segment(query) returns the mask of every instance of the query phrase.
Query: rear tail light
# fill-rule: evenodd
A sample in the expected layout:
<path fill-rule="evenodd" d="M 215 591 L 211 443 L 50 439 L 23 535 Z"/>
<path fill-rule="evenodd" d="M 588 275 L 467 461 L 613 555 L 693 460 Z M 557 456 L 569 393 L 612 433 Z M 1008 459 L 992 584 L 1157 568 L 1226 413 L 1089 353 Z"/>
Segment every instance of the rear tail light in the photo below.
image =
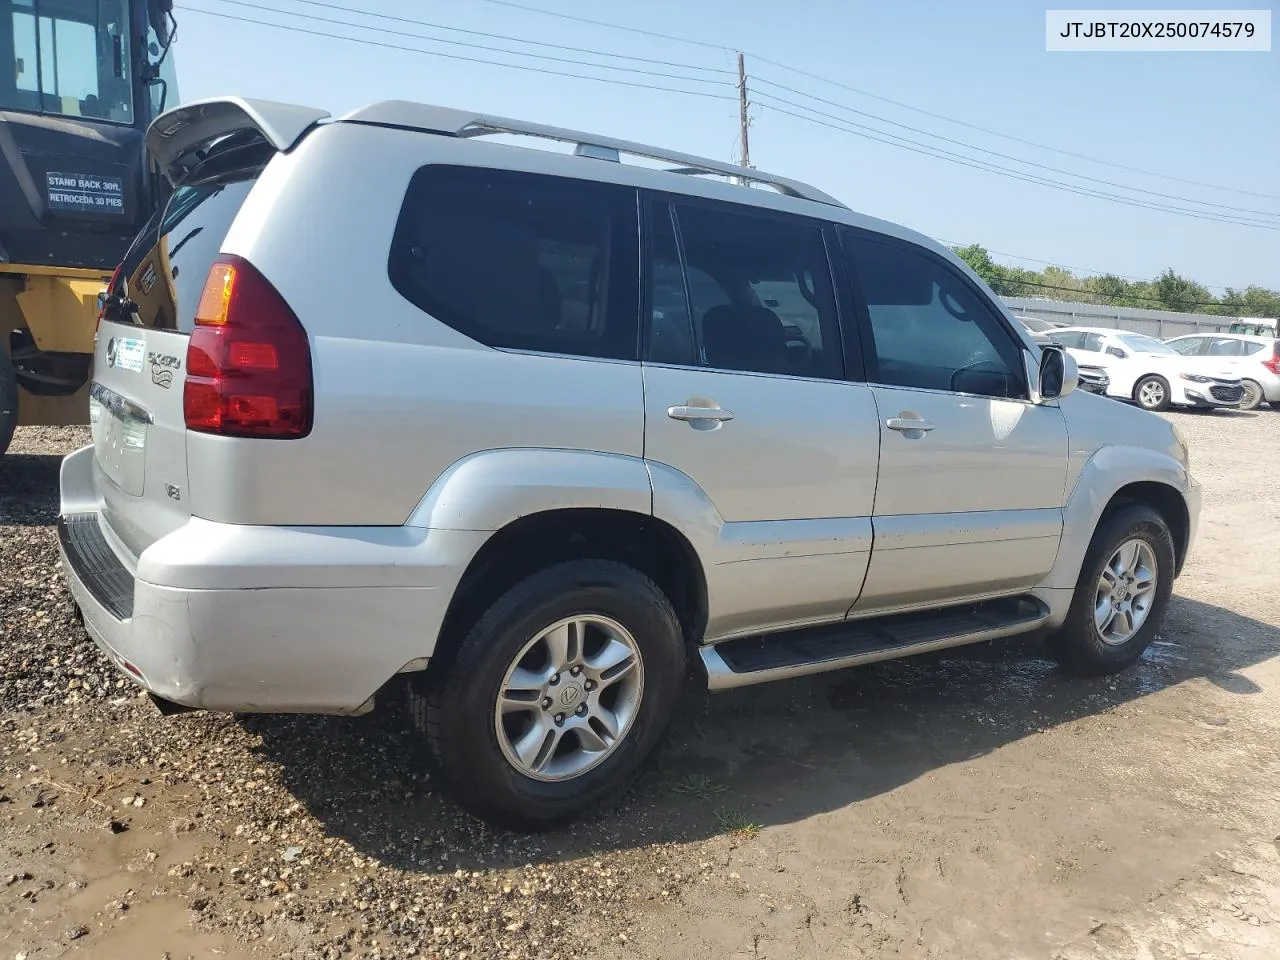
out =
<path fill-rule="evenodd" d="M 196 310 L 195 325 L 188 342 L 183 404 L 187 430 L 228 436 L 287 439 L 306 436 L 311 428 L 313 412 L 312 373 L 308 337 L 296 315 L 273 286 L 250 263 L 238 257 L 224 256 L 215 261 L 209 273 Z"/>
<path fill-rule="evenodd" d="M 1273 354 L 1271 358 L 1263 361 L 1263 365 L 1274 375 L 1280 375 L 1280 341 L 1277 341 L 1273 349 Z"/>

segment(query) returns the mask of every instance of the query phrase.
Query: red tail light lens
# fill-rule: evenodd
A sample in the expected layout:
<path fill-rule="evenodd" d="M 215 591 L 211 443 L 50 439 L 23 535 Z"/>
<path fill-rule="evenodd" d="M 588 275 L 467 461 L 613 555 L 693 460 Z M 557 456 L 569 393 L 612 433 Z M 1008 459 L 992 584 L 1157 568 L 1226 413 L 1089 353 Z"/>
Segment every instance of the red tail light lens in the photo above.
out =
<path fill-rule="evenodd" d="M 310 432 L 313 413 L 312 375 L 308 337 L 296 315 L 276 290 L 249 262 L 237 257 L 220 257 L 211 268 L 196 311 L 195 327 L 188 341 L 184 395 L 184 413 L 187 430 L 228 436 L 286 439 L 304 437 Z"/>
<path fill-rule="evenodd" d="M 1275 343 L 1273 356 L 1269 359 L 1263 361 L 1263 365 L 1273 374 L 1280 375 L 1280 339 Z"/>

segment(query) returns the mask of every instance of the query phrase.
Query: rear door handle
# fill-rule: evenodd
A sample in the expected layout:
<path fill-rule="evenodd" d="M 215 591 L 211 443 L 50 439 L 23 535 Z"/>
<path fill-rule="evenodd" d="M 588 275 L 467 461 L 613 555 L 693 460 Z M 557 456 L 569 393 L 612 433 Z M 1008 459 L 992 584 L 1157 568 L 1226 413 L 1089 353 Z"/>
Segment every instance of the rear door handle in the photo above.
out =
<path fill-rule="evenodd" d="M 927 432 L 932 430 L 934 426 L 931 422 L 923 419 L 904 418 L 896 417 L 887 420 L 886 425 L 889 429 L 897 431 L 914 431 Z"/>
<path fill-rule="evenodd" d="M 735 417 L 731 411 L 718 407 L 706 407 L 680 405 L 669 407 L 667 411 L 668 418 L 688 422 L 700 422 L 713 421 L 722 422 L 731 420 Z"/>

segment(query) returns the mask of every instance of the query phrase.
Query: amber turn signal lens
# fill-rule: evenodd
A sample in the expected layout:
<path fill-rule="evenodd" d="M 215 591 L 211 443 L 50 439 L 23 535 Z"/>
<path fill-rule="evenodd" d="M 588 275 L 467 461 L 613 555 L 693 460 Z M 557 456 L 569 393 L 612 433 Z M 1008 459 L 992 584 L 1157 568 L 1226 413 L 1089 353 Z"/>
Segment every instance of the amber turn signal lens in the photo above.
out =
<path fill-rule="evenodd" d="M 209 271 L 196 311 L 195 318 L 196 324 L 224 325 L 227 321 L 236 278 L 235 264 L 217 261 Z"/>

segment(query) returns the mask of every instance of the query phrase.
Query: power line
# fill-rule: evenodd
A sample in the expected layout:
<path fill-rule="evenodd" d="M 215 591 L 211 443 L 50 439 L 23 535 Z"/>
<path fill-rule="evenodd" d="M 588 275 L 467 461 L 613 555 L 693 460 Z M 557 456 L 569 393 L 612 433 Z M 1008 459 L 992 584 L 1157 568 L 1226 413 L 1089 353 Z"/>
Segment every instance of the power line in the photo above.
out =
<path fill-rule="evenodd" d="M 1013 260 L 1024 260 L 1032 264 L 1038 264 L 1042 266 L 1054 266 L 1063 270 L 1069 270 L 1073 273 L 1092 274 L 1096 276 L 1116 276 L 1122 280 L 1129 280 L 1133 283 L 1153 283 L 1153 281 L 1145 276 L 1130 276 L 1126 274 L 1118 274 L 1111 270 L 1093 270 L 1083 266 L 1072 266 L 1068 264 L 1061 264 L 1055 260 L 1045 260 L 1040 257 L 1031 257 L 1003 250 L 994 250 L 990 247 L 982 247 L 989 253 L 995 253 L 996 256 L 1009 257 Z M 1232 291 L 1239 288 L 1227 283 L 1201 283 L 1201 287 L 1205 287 L 1214 291 Z M 946 247 L 971 247 L 973 243 L 961 243 L 935 238 Z"/>
<path fill-rule="evenodd" d="M 525 71 L 547 75 L 586 80 L 614 85 L 723 100 L 735 100 L 733 96 L 699 90 L 690 90 L 607 77 L 602 77 L 538 67 L 434 51 L 381 41 L 348 36 L 296 26 L 235 15 L 184 5 L 185 12 L 196 13 L 227 20 L 270 27 L 288 31 L 350 42 L 379 48 L 396 50 L 460 61 Z M 589 63 L 582 66 L 597 66 Z"/>
<path fill-rule="evenodd" d="M 485 0 L 485 2 L 581 23 L 623 31 L 659 39 L 730 53 L 735 53 L 733 49 L 725 46 L 657 32 L 588 18 L 576 15 L 553 11 L 509 0 Z"/>
<path fill-rule="evenodd" d="M 544 54 L 529 53 L 518 50 L 403 31 L 395 31 L 384 28 L 311 14 L 304 16 L 296 12 L 258 3 L 251 3 L 244 0 L 218 0 L 218 2 L 275 14 L 280 16 L 347 27 L 392 36 L 424 40 L 456 47 L 480 50 L 527 58 L 545 62 L 560 63 L 646 76 L 729 87 L 734 84 L 727 80 L 683 76 L 643 68 L 585 62 L 581 60 Z M 597 54 L 606 57 L 612 54 Z M 331 4 L 319 4 L 327 7 Z"/>
<path fill-rule="evenodd" d="M 1140 208 L 1178 214 L 1195 219 L 1271 230 L 1280 229 L 1280 224 L 1241 218 L 1232 218 L 1207 211 L 1193 210 L 1108 193 L 1093 188 L 1064 183 L 1035 174 L 1003 167 L 978 158 L 969 157 L 840 118 L 767 94 L 757 95 L 757 102 L 780 114 L 923 155 L 1034 184 L 1049 187 L 1082 196 L 1108 200 Z M 784 103 L 838 122 L 832 123 L 779 107 L 775 103 Z"/>
<path fill-rule="evenodd" d="M 1148 170 L 1052 146 L 1016 136 L 928 110 L 843 83 L 752 53 L 751 56 L 766 64 L 913 112 L 1031 147 L 1134 173 L 1220 191 L 1267 199 L 1280 200 L 1280 194 L 1272 194 L 1240 189 Z"/>
<path fill-rule="evenodd" d="M 1270 194 L 1230 187 L 1148 170 L 1048 145 L 938 113 L 837 81 L 760 55 L 750 51 L 742 51 L 747 55 L 768 65 L 929 117 L 1038 149 L 1134 173 L 1214 190 L 1267 199 L 1280 200 L 1280 194 Z M 486 2 L 577 22 L 734 54 L 734 49 L 722 45 L 705 42 L 545 9 L 513 0 L 483 0 Z"/>
<path fill-rule="evenodd" d="M 295 3 L 363 16 L 385 21 L 426 27 L 474 36 L 519 43 L 539 47 L 620 59 L 629 61 L 732 76 L 734 71 L 721 67 L 712 67 L 604 51 L 464 28 L 377 12 L 318 0 L 291 0 Z M 221 0 L 221 2 L 257 9 L 268 9 L 259 4 L 247 3 L 240 0 Z M 287 11 L 275 10 L 282 13 Z"/>
<path fill-rule="evenodd" d="M 1193 210 L 1120 196 L 1073 184 L 1066 184 L 1023 171 L 1014 170 L 860 124 L 772 94 L 764 94 L 765 99 L 837 121 L 840 125 L 824 123 L 814 117 L 794 113 L 771 104 L 766 105 L 782 114 L 914 152 L 992 173 L 1085 196 L 1115 201 L 1132 206 L 1177 214 L 1203 220 L 1280 230 L 1280 224 L 1238 217 L 1232 218 L 1200 210 Z M 187 8 L 194 12 L 229 20 L 250 23 L 383 48 L 550 75 L 644 89 L 729 100 L 730 96 L 705 91 L 671 87 L 447 53 L 239 16 L 201 8 Z M 593 69 L 613 70 L 682 82 L 729 83 L 607 64 L 581 63 L 561 58 L 408 33 L 415 39 L 558 63 L 568 62 Z M 406 35 L 391 30 L 322 17 L 311 17 L 323 22 L 395 36 Z M 301 19 L 303 15 L 267 6 L 267 11 L 284 17 Z M 250 6 L 240 0 L 221 0 L 241 6 Z M 836 103 L 839 108 L 860 112 Z M 924 131 L 916 131 L 928 136 L 937 136 Z M 967 144 L 960 144 L 971 149 L 980 149 Z M 487 0 L 506 3 L 510 0 Z M 1062 170 L 1068 176 L 1078 176 Z"/>
<path fill-rule="evenodd" d="M 895 121 L 799 90 L 758 76 L 753 76 L 756 82 L 807 98 L 832 107 L 961 147 L 1051 172 L 1094 183 L 1162 198 L 1235 212 L 1259 215 L 1280 219 L 1280 211 L 1266 211 L 1209 202 L 1161 192 L 1085 175 L 979 146 L 960 140 L 933 133 L 924 129 Z M 781 102 L 799 106 L 781 98 L 776 98 Z"/>
<path fill-rule="evenodd" d="M 1091 296 L 1109 300 L 1125 299 L 1160 304 L 1167 307 L 1186 306 L 1220 307 L 1231 306 L 1230 302 L 1224 302 L 1219 300 L 1209 301 L 1179 301 L 1175 304 L 1153 297 L 1126 294 L 1114 295 L 1059 285 L 1054 285 L 1011 278 L 984 278 L 989 285 L 1012 284 L 1050 290 L 1070 292 L 1080 296 Z M 1110 304 L 1120 306 L 1124 304 Z"/>
<path fill-rule="evenodd" d="M 1087 187 L 1064 183 L 1022 171 L 1015 170 L 925 144 L 859 124 L 766 94 L 756 94 L 756 102 L 780 114 L 923 155 L 1023 181 L 1097 199 L 1104 199 L 1140 208 L 1175 214 L 1195 219 L 1276 231 L 1280 231 L 1280 223 L 1228 217 L 1205 211 L 1187 209 L 1113 194 Z M 812 116 L 796 113 L 774 104 L 783 103 L 818 115 Z M 817 117 L 824 117 L 838 122 L 827 122 Z"/>
<path fill-rule="evenodd" d="M 987 253 L 1033 263 L 1045 267 L 1055 267 L 1075 273 L 1091 274 L 1095 277 L 1111 276 L 1137 283 L 1148 283 L 1153 281 L 1146 278 L 1118 274 L 1111 271 L 1101 271 L 1096 269 L 1076 267 L 1056 261 L 999 251 L 982 246 Z M 975 245 L 970 243 L 963 243 L 935 238 L 939 243 L 952 248 L 963 248 Z M 1223 290 L 1234 289 L 1229 285 L 1202 283 L 1200 285 L 1212 290 Z"/>

